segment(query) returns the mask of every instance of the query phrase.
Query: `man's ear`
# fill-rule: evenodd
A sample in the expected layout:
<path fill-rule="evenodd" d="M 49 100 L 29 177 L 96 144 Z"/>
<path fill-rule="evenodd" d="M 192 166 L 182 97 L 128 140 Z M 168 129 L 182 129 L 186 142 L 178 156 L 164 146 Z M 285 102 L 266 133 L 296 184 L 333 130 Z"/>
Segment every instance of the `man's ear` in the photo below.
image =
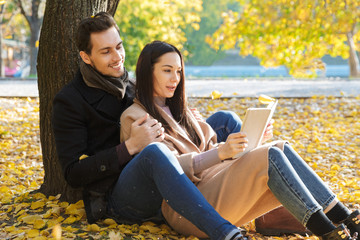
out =
<path fill-rule="evenodd" d="M 85 63 L 91 65 L 91 61 L 89 55 L 84 51 L 80 51 L 80 56 Z"/>

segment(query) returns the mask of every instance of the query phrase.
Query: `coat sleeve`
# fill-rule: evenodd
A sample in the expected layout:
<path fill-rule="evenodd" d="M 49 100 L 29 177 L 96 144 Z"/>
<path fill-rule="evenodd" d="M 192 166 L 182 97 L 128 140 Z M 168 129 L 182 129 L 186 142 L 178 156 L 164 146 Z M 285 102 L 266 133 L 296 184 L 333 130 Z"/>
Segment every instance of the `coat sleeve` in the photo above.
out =
<path fill-rule="evenodd" d="M 201 178 L 196 177 L 194 173 L 193 164 L 193 157 L 196 153 L 179 154 L 179 153 L 174 147 L 171 141 L 165 139 L 163 142 L 173 153 L 177 158 L 184 172 L 189 178 L 191 180 L 194 182 L 198 182 Z M 121 129 L 120 134 L 121 142 L 126 141 L 130 136 L 130 128 L 131 124 L 146 113 L 141 110 L 137 109 L 137 107 L 133 106 L 131 107 L 130 107 L 122 114 L 121 119 Z M 169 136 L 165 137 L 169 139 Z"/>
<path fill-rule="evenodd" d="M 194 166 L 194 156 L 200 153 L 195 152 L 183 153 L 177 149 L 173 142 L 177 142 L 176 138 L 167 134 L 166 134 L 163 142 L 173 153 L 178 160 L 184 172 L 188 177 L 191 181 L 195 183 L 201 181 L 201 173 L 195 175 Z M 126 141 L 130 136 L 130 127 L 132 123 L 138 119 L 146 114 L 146 111 L 140 106 L 136 102 L 132 106 L 125 110 L 121 117 L 121 127 L 120 136 L 121 142 Z M 213 148 L 217 146 L 216 140 L 216 136 L 212 131 L 207 128 L 212 128 L 205 123 L 200 125 L 201 130 L 206 130 L 206 139 L 208 139 L 204 147 L 205 151 Z"/>
<path fill-rule="evenodd" d="M 58 156 L 66 181 L 73 187 L 83 187 L 91 183 L 107 178 L 112 175 L 120 173 L 121 168 L 116 150 L 116 146 L 111 146 L 88 157 L 79 159 L 88 152 L 88 129 L 90 122 L 85 112 L 82 99 L 76 99 L 76 96 L 69 97 L 69 94 L 63 94 L 59 93 L 55 98 L 53 103 L 52 124 Z"/>

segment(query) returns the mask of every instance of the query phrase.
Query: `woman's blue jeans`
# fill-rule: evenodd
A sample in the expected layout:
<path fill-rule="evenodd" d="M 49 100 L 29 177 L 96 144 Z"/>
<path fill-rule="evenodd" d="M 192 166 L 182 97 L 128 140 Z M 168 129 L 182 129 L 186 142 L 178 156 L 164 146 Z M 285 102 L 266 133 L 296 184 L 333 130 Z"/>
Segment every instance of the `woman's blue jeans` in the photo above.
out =
<path fill-rule="evenodd" d="M 286 144 L 283 152 L 275 146 L 269 149 L 269 177 L 268 186 L 273 193 L 282 204 L 286 208 L 301 222 L 305 225 L 312 214 L 321 209 L 324 209 L 337 197 L 320 178 L 297 153 L 290 145 Z M 240 131 L 242 122 L 234 112 L 228 111 L 221 111 L 212 115 L 206 120 L 216 132 L 218 137 L 218 142 L 225 141 L 229 134 Z"/>
<path fill-rule="evenodd" d="M 209 117 L 206 121 L 213 129 L 216 132 L 217 136 L 217 141 L 220 142 L 225 142 L 229 134 L 233 133 L 240 132 L 242 123 L 238 115 L 231 111 L 218 111 Z"/>
<path fill-rule="evenodd" d="M 269 175 L 268 186 L 272 192 L 283 206 L 289 210 L 299 221 L 305 225 L 312 214 L 327 207 L 336 197 L 336 196 L 320 178 L 297 153 L 286 143 L 283 151 L 276 147 L 269 148 Z"/>
<path fill-rule="evenodd" d="M 268 186 L 273 193 L 282 204 L 286 208 L 301 222 L 305 225 L 312 214 L 321 209 L 324 209 L 337 197 L 320 178 L 297 153 L 290 145 L 286 144 L 283 152 L 275 146 L 269 149 L 269 177 Z M 218 142 L 225 141 L 229 134 L 240 131 L 242 122 L 234 112 L 228 111 L 221 111 L 212 115 L 206 120 L 216 132 L 218 137 Z"/>
<path fill-rule="evenodd" d="M 210 205 L 197 188 L 184 173 L 177 159 L 171 151 L 163 143 L 152 143 L 145 148 L 130 161 L 121 173 L 115 186 L 112 192 L 108 198 L 108 214 L 112 217 L 134 222 L 140 222 L 150 218 L 158 214 L 160 210 L 163 199 L 175 210 L 208 235 L 212 239 L 224 239 L 227 234 L 237 228 L 221 217 L 211 205 Z"/>

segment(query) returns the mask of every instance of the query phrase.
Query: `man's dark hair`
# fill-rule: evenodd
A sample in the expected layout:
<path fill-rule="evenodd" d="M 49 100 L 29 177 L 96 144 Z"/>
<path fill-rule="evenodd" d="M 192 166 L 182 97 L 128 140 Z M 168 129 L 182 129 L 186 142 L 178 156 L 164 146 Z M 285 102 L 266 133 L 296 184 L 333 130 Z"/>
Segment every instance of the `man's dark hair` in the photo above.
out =
<path fill-rule="evenodd" d="M 83 51 L 87 53 L 87 54 L 91 54 L 92 45 L 90 39 L 91 32 L 92 33 L 96 33 L 108 30 L 109 28 L 114 27 L 116 28 L 119 33 L 119 29 L 114 19 L 109 13 L 105 12 L 100 12 L 95 15 L 81 20 L 80 25 L 79 23 L 78 30 L 76 40 L 77 47 L 79 51 Z"/>

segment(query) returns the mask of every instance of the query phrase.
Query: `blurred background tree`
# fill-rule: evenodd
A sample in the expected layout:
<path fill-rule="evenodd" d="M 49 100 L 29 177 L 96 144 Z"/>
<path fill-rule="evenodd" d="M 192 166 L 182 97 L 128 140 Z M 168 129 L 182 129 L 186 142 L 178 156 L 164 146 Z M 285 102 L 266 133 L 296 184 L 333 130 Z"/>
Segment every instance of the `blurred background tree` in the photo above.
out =
<path fill-rule="evenodd" d="M 6 1 L 5 0 L 1 0 L 0 3 L 0 50 L 1 48 L 0 57 L 0 77 L 4 77 L 4 70 L 3 63 L 1 55 L 2 51 L 2 45 L 3 33 L 2 29 L 3 25 L 3 12 L 5 8 Z"/>
<path fill-rule="evenodd" d="M 326 66 L 321 59 L 326 53 L 333 57 L 340 56 L 344 59 L 348 59 L 351 77 L 360 77 L 359 66 L 359 60 L 356 52 L 360 46 L 360 2 L 356 0 L 334 0 L 328 1 L 322 0 L 237 0 L 241 7 L 236 11 L 227 11 L 222 14 L 223 22 L 216 32 L 206 40 L 217 50 L 222 46 L 226 49 L 238 48 L 241 56 L 251 55 L 260 59 L 263 66 L 270 67 L 285 65 L 289 70 L 289 74 L 300 77 L 316 75 L 316 70 L 324 70 Z"/>
<path fill-rule="evenodd" d="M 29 41 L 30 53 L 30 75 L 36 75 L 37 73 L 36 65 L 38 52 L 38 43 L 43 19 L 45 4 L 46 0 L 14 0 L 15 4 L 19 7 L 21 13 L 25 18 L 28 25 L 30 29 L 30 37 Z"/>
<path fill-rule="evenodd" d="M 189 53 L 183 47 L 187 40 L 184 30 L 188 27 L 195 29 L 199 29 L 200 18 L 199 14 L 202 10 L 202 0 L 184 0 L 180 1 L 170 0 L 154 0 L 150 1 L 138 0 L 121 0 L 115 15 L 115 17 L 120 29 L 126 52 L 126 59 L 125 64 L 128 69 L 134 70 L 140 52 L 145 45 L 154 40 L 162 40 L 173 44 L 179 48 L 186 57 Z"/>
<path fill-rule="evenodd" d="M 3 77 L 5 76 L 5 65 L 9 65 L 9 60 L 12 60 L 7 58 L 4 59 L 2 58 L 5 51 L 4 50 L 8 48 L 4 46 L 4 41 L 12 40 L 17 41 L 26 41 L 25 37 L 28 33 L 26 26 L 25 28 L 26 23 L 21 15 L 19 10 L 14 1 L 1 0 L 0 3 L 0 47 L 3 51 L 0 59 L 0 76 Z"/>
<path fill-rule="evenodd" d="M 234 4 L 235 0 L 207 0 L 203 4 L 203 11 L 199 14 L 201 21 L 198 28 L 193 28 L 189 26 L 184 29 L 186 36 L 187 40 L 184 45 L 184 47 L 189 53 L 189 54 L 185 62 L 190 65 L 212 65 L 215 61 L 225 57 L 225 53 L 222 49 L 214 50 L 206 41 L 206 36 L 213 34 L 222 22 L 221 13 L 229 9 L 233 9 L 238 4 Z"/>
<path fill-rule="evenodd" d="M 2 36 L 1 40 L 4 40 L 2 47 L 3 53 L 0 64 L 2 66 L 6 65 L 7 68 L 12 69 L 16 67 L 15 65 L 19 64 L 23 67 L 29 66 L 29 73 L 36 76 L 36 63 L 38 48 L 38 42 L 42 21 L 45 3 L 45 0 L 33 0 L 29 1 L 21 0 L 0 0 L 1 26 L 1 32 Z M 2 76 L 5 76 L 4 71 L 2 71 Z"/>

